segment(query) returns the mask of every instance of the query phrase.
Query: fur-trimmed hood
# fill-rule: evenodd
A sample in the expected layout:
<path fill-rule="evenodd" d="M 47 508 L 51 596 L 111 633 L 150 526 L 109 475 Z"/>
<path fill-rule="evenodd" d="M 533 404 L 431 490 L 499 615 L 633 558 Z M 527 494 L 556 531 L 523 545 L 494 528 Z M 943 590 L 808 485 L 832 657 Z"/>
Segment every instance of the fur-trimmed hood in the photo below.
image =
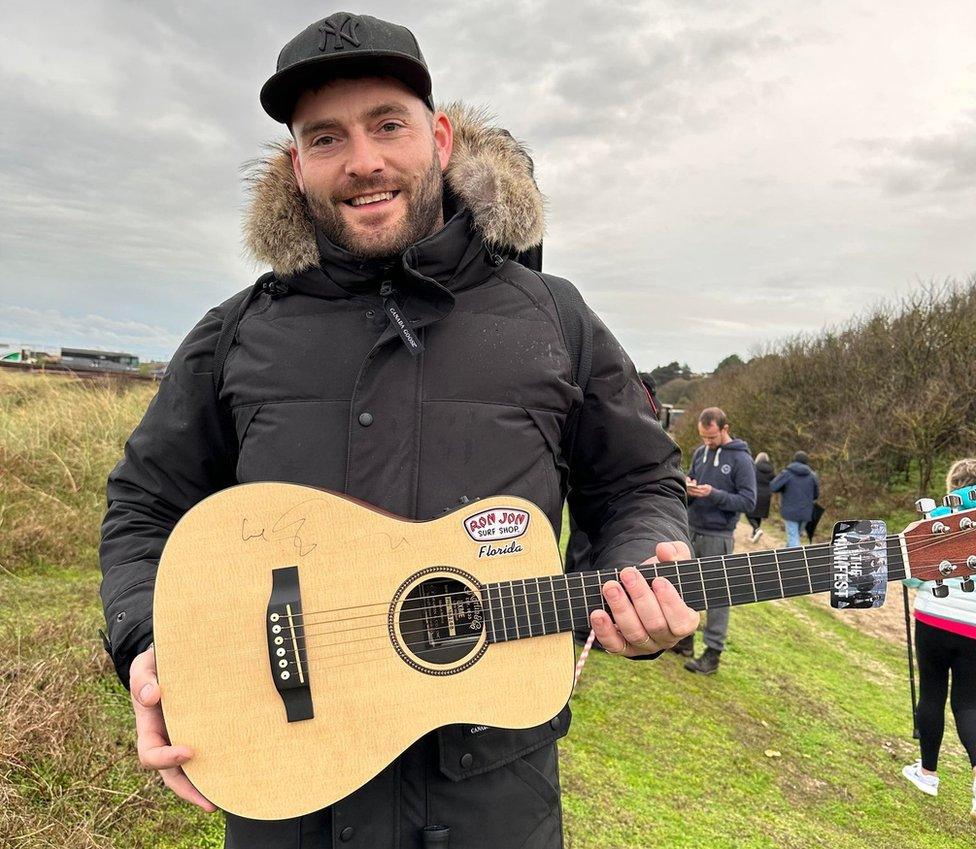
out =
<path fill-rule="evenodd" d="M 454 148 L 445 173 L 445 185 L 471 214 L 475 226 L 486 242 L 504 250 L 524 251 L 539 244 L 544 236 L 544 200 L 534 181 L 532 161 L 525 148 L 506 130 L 493 126 L 487 113 L 456 103 L 443 107 L 454 127 Z M 298 187 L 292 168 L 287 140 L 271 145 L 268 156 L 249 165 L 244 176 L 250 197 L 244 221 L 244 239 L 248 253 L 259 265 L 270 265 L 280 278 L 294 275 L 319 264 L 319 251 L 305 199 Z"/>

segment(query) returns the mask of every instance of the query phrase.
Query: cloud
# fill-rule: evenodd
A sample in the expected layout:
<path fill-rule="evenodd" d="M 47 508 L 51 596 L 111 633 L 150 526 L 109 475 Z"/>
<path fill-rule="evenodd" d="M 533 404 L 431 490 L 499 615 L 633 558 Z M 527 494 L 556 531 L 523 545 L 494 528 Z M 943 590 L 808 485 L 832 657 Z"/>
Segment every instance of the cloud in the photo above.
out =
<path fill-rule="evenodd" d="M 948 193 L 969 192 L 976 188 L 976 111 L 972 111 L 941 132 L 913 136 L 907 139 L 878 138 L 862 140 L 860 145 L 874 159 L 865 169 L 866 178 L 878 183 L 886 193 L 895 196 L 905 196 L 923 193 Z"/>
<path fill-rule="evenodd" d="M 976 13 L 948 0 L 932 0 L 921 13 L 852 0 L 841 15 L 813 15 L 805 2 L 653 0 L 475 0 L 468 3 L 371 1 L 362 11 L 406 23 L 417 34 L 433 73 L 436 98 L 488 106 L 533 151 L 540 185 L 550 199 L 546 269 L 573 279 L 642 365 L 681 359 L 702 370 L 755 342 L 844 319 L 850 301 L 875 298 L 918 277 L 964 276 L 973 270 L 971 235 L 976 228 L 976 124 L 972 48 L 965 35 Z M 0 330 L 33 327 L 47 343 L 47 331 L 67 334 L 76 344 L 127 347 L 144 356 L 174 345 L 208 308 L 248 285 L 256 275 L 241 250 L 239 218 L 244 199 L 238 167 L 284 131 L 261 112 L 256 93 L 274 69 L 278 49 L 317 14 L 302 0 L 139 4 L 100 0 L 78 4 L 38 0 L 5 11 L 0 53 L 0 304 Z M 11 308 L 34 311 L 31 325 Z"/>

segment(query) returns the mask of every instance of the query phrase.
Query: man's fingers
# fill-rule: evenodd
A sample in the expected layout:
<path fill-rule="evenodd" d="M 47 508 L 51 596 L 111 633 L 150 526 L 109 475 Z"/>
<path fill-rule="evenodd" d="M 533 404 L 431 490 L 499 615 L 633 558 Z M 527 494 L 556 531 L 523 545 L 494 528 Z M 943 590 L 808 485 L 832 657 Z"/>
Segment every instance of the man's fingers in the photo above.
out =
<path fill-rule="evenodd" d="M 692 555 L 689 547 L 684 542 L 663 542 L 656 545 L 655 553 L 657 562 L 670 562 L 691 559 Z"/>
<path fill-rule="evenodd" d="M 644 576 L 636 568 L 625 568 L 620 574 L 622 583 L 626 590 L 636 615 L 636 623 L 633 627 L 633 632 L 627 628 L 620 628 L 629 642 L 636 644 L 650 636 L 656 642 L 666 642 L 674 636 L 669 632 L 668 624 L 655 595 Z"/>
<path fill-rule="evenodd" d="M 603 610 L 593 610 L 590 615 L 590 621 L 596 637 L 604 649 L 609 652 L 615 654 L 625 653 L 628 647 L 626 640 L 622 637 L 609 615 Z"/>
<path fill-rule="evenodd" d="M 138 703 L 145 707 L 152 707 L 158 704 L 160 699 L 160 692 L 157 680 L 154 675 L 139 682 L 129 682 L 133 687 L 132 692 Z"/>
<path fill-rule="evenodd" d="M 607 581 L 603 587 L 603 594 L 609 605 L 612 616 L 617 628 L 628 643 L 635 644 L 645 641 L 648 635 L 634 606 L 621 584 L 615 581 Z M 638 575 L 638 579 L 646 584 L 642 576 Z"/>
<path fill-rule="evenodd" d="M 213 812 L 217 810 L 216 806 L 202 795 L 192 784 L 179 767 L 160 770 L 160 774 L 166 786 L 182 799 L 203 809 L 208 812 Z"/>
<path fill-rule="evenodd" d="M 700 614 L 686 605 L 670 581 L 662 577 L 653 578 L 651 587 L 662 614 L 667 623 L 668 630 L 678 638 L 682 638 L 695 632 L 699 624 Z"/>
<path fill-rule="evenodd" d="M 156 746 L 144 745 L 140 742 L 138 746 L 140 763 L 147 768 L 161 770 L 178 767 L 189 760 L 192 756 L 192 751 L 185 746 L 160 745 Z"/>

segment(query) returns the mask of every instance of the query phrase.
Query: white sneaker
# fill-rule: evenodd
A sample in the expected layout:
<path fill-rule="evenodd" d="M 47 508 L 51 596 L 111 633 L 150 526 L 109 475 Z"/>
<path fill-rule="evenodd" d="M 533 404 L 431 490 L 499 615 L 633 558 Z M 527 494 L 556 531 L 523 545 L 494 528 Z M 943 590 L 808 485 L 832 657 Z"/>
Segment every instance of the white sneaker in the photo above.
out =
<path fill-rule="evenodd" d="M 902 771 L 903 776 L 915 785 L 918 789 L 927 794 L 932 796 L 936 796 L 938 792 L 939 778 L 935 775 L 924 774 L 921 770 L 921 761 L 919 760 L 913 764 L 905 766 Z"/>
<path fill-rule="evenodd" d="M 763 529 L 759 528 L 754 531 L 754 532 L 749 540 L 753 543 L 757 542 L 758 540 L 764 533 Z"/>

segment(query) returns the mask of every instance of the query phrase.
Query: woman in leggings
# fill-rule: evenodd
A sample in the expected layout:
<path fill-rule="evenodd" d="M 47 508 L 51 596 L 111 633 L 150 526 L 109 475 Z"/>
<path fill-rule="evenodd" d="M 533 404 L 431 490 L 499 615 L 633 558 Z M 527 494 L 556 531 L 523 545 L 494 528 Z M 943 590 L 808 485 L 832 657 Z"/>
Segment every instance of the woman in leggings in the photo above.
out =
<path fill-rule="evenodd" d="M 973 768 L 973 795 L 971 815 L 976 821 L 976 592 L 962 592 L 957 581 L 947 580 L 948 596 L 938 599 L 932 592 L 933 582 L 914 582 L 918 587 L 915 603 L 915 637 L 920 679 L 920 695 L 917 712 L 917 721 L 920 737 L 921 760 L 903 768 L 903 775 L 921 791 L 934 796 L 938 791 L 937 763 L 944 730 L 945 703 L 948 694 L 958 733 Z M 965 459 L 953 464 L 947 479 L 947 489 L 963 498 L 963 509 L 976 507 L 976 459 Z M 934 515 L 947 512 L 947 508 L 940 508 Z"/>

